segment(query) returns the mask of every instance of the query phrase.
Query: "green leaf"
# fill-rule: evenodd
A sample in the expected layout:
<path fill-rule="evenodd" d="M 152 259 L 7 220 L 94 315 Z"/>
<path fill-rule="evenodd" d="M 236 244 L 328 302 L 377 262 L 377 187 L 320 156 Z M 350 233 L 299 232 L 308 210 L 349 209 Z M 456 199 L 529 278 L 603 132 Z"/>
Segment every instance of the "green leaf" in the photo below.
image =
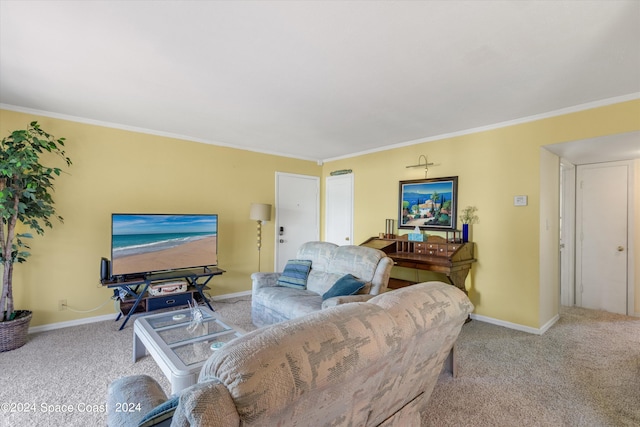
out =
<path fill-rule="evenodd" d="M 51 194 L 54 188 L 53 178 L 60 175 L 61 169 L 41 164 L 41 155 L 46 152 L 56 155 L 70 165 L 70 159 L 66 157 L 63 148 L 64 138 L 57 139 L 40 128 L 38 121 L 32 121 L 27 129 L 14 131 L 2 139 L 0 150 L 0 185 L 4 186 L 0 194 L 0 225 L 4 236 L 13 235 L 15 231 L 12 225 L 18 222 L 38 234 L 44 234 L 44 227 L 52 227 L 51 218 L 56 218 L 54 202 Z M 1 257 L 11 256 L 6 262 L 25 262 L 30 254 L 26 249 L 30 249 L 23 239 L 33 238 L 33 233 L 16 233 L 12 242 L 2 242 L 2 246 L 9 245 L 10 253 L 4 253 Z M 48 153 L 46 159 L 51 158 Z"/>

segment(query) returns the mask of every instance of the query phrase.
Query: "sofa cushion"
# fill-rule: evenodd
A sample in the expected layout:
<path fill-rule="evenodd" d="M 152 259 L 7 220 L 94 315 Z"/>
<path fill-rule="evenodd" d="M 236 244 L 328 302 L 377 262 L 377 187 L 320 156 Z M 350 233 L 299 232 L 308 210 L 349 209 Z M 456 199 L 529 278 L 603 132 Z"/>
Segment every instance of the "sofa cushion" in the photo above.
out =
<path fill-rule="evenodd" d="M 306 259 L 313 261 L 312 269 L 320 271 L 329 271 L 329 264 L 333 255 L 334 250 L 339 246 L 329 242 L 317 242 L 308 242 L 302 245 L 298 250 L 296 254 L 296 259 Z"/>
<path fill-rule="evenodd" d="M 154 379 L 147 375 L 134 375 L 117 379 L 110 384 L 108 388 L 108 405 L 109 409 L 108 414 L 107 425 L 112 426 L 120 426 L 137 425 L 147 412 L 167 401 L 167 397 L 162 388 Z M 134 410 L 130 411 L 117 411 L 113 409 L 119 404 L 134 403 Z"/>
<path fill-rule="evenodd" d="M 312 250 L 317 252 L 316 254 L 322 261 L 315 257 L 311 257 L 313 264 L 307 282 L 306 289 L 322 295 L 328 291 L 334 283 L 346 274 L 351 274 L 368 284 L 361 292 L 366 293 L 370 292 L 372 282 L 380 260 L 386 256 L 384 252 L 371 248 L 360 246 L 333 246 L 330 257 L 326 250 L 332 246 L 318 247 L 315 241 L 313 245 L 305 244 L 298 252 L 299 258 L 301 254 L 310 255 Z"/>
<path fill-rule="evenodd" d="M 280 313 L 283 318 L 288 319 L 300 317 L 312 312 L 320 310 L 322 306 L 322 300 L 321 296 L 311 291 L 302 289 L 295 289 L 276 286 L 257 290 L 252 297 L 252 314 L 260 315 L 260 312 L 265 310 L 274 311 Z"/>
<path fill-rule="evenodd" d="M 151 427 L 156 426 L 163 422 L 172 418 L 173 416 L 179 401 L 179 395 L 172 398 L 159 405 L 146 414 L 138 424 L 139 427 Z"/>
<path fill-rule="evenodd" d="M 334 297 L 339 296 L 354 295 L 364 287 L 365 283 L 359 280 L 350 274 L 346 274 L 337 281 L 335 283 L 327 292 L 323 294 L 322 299 L 325 300 Z"/>
<path fill-rule="evenodd" d="M 333 284 L 337 282 L 345 273 L 338 274 L 336 273 L 322 271 L 312 268 L 309 275 L 307 282 L 307 290 L 314 292 L 320 296 L 327 292 L 331 288 Z"/>
<path fill-rule="evenodd" d="M 288 261 L 281 275 L 277 281 L 277 285 L 282 286 L 299 289 L 305 289 L 310 269 L 313 261 L 309 260 L 294 259 Z"/>
<path fill-rule="evenodd" d="M 331 260 L 328 271 L 342 275 L 351 274 L 366 282 L 371 282 L 373 278 L 380 260 L 387 255 L 383 252 L 373 248 L 358 246 L 341 246 L 335 249 L 334 254 Z"/>

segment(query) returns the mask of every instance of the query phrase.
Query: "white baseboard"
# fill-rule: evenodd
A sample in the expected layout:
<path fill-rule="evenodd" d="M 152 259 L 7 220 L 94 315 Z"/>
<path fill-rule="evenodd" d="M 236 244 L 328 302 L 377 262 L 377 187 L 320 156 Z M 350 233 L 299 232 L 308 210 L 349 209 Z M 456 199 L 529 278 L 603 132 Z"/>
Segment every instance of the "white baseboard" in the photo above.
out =
<path fill-rule="evenodd" d="M 470 314 L 471 319 L 480 321 L 520 331 L 538 335 L 541 335 L 545 332 L 559 320 L 560 316 L 558 315 L 555 316 L 544 325 L 540 328 L 535 328 L 505 321 L 484 316 L 476 314 Z"/>
<path fill-rule="evenodd" d="M 109 320 L 113 320 L 117 317 L 117 313 L 112 313 L 114 314 L 110 314 L 79 319 L 68 321 L 54 323 L 30 327 L 28 331 L 29 334 L 34 333 L 53 330 L 58 329 L 92 323 Z"/>
<path fill-rule="evenodd" d="M 91 317 L 73 320 L 30 327 L 28 331 L 29 334 L 34 333 L 47 331 L 69 327 L 76 326 L 109 320 L 115 321 L 118 313 L 104 315 Z M 214 301 L 247 296 L 251 296 L 251 290 L 245 291 L 221 295 L 210 297 Z"/>
<path fill-rule="evenodd" d="M 212 300 L 221 300 L 240 297 L 246 296 L 250 296 L 252 293 L 251 289 L 247 291 L 245 291 L 227 294 L 215 296 L 211 297 Z"/>

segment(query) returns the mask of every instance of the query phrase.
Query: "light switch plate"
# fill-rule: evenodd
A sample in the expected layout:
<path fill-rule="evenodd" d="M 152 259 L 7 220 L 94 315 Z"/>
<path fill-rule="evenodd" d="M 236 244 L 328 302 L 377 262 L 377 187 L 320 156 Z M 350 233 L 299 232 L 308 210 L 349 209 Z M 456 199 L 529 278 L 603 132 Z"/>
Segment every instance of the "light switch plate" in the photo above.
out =
<path fill-rule="evenodd" d="M 518 196 L 514 196 L 514 206 L 527 206 L 528 202 L 528 197 L 525 195 L 520 195 Z"/>

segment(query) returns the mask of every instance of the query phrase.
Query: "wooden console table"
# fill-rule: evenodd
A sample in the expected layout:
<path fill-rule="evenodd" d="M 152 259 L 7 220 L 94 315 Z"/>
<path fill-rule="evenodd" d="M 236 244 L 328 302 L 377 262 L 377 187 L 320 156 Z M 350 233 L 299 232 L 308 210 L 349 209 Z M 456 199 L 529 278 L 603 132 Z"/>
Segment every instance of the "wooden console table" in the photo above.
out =
<path fill-rule="evenodd" d="M 435 272 L 444 274 L 452 285 L 457 287 L 466 293 L 465 281 L 473 263 L 477 261 L 474 257 L 474 243 L 470 242 L 465 243 L 457 242 L 452 242 L 440 236 L 430 236 L 423 242 L 409 241 L 407 235 L 396 238 L 384 238 L 372 237 L 360 245 L 381 250 L 394 260 L 394 266 Z M 389 288 L 393 289 L 414 284 L 415 282 L 394 279 L 389 281 Z"/>

